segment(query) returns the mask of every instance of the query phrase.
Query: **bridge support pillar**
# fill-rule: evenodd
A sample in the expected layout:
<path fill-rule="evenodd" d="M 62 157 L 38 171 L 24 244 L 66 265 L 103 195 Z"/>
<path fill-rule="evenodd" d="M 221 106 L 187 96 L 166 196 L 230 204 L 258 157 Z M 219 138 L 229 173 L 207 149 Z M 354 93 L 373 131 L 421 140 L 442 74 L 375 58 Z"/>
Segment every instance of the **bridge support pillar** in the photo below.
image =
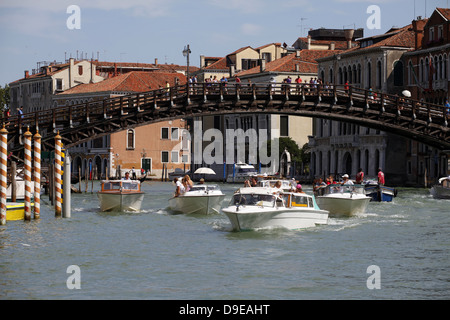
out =
<path fill-rule="evenodd" d="M 0 140 L 1 138 L 0 145 L 0 225 L 6 225 L 6 220 L 7 204 L 6 206 L 7 198 L 7 142 L 7 138 L 8 132 L 3 124 L 3 128 L 0 131 Z"/>
<path fill-rule="evenodd" d="M 33 138 L 34 138 L 34 219 L 40 219 L 40 199 L 41 177 L 41 136 L 37 131 Z"/>
<path fill-rule="evenodd" d="M 24 208 L 24 219 L 27 221 L 31 220 L 31 162 L 31 141 L 32 135 L 28 128 L 24 135 L 25 152 L 24 157 L 24 173 L 25 187 Z"/>

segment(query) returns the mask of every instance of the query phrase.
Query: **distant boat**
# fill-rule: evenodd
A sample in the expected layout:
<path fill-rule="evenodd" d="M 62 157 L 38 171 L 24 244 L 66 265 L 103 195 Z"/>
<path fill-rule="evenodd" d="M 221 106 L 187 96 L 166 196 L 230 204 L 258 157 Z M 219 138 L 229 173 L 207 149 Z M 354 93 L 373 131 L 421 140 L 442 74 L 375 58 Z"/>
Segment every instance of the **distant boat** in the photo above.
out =
<path fill-rule="evenodd" d="M 103 180 L 101 183 L 101 190 L 97 194 L 100 201 L 100 205 L 101 211 L 140 211 L 144 196 L 144 192 L 141 191 L 140 180 Z"/>
<path fill-rule="evenodd" d="M 439 179 L 438 184 L 434 185 L 431 189 L 431 193 L 435 199 L 450 199 L 450 176 L 447 177 L 443 177 Z"/>
<path fill-rule="evenodd" d="M 243 163 L 236 163 L 233 170 L 233 173 L 230 173 L 227 177 L 227 182 L 230 183 L 236 182 L 237 183 L 241 183 L 253 176 L 257 175 L 258 173 L 254 167 L 255 166 Z"/>
<path fill-rule="evenodd" d="M 192 214 L 216 214 L 220 212 L 220 209 L 225 196 L 217 185 L 203 184 L 195 185 L 188 191 L 176 197 L 172 197 L 169 201 L 169 209 L 175 213 Z"/>
<path fill-rule="evenodd" d="M 397 191 L 396 189 L 391 187 L 381 186 L 375 181 L 368 181 L 368 182 L 364 184 L 365 192 L 367 196 L 371 197 L 371 201 L 382 202 L 392 202 L 393 198 L 397 196 Z"/>

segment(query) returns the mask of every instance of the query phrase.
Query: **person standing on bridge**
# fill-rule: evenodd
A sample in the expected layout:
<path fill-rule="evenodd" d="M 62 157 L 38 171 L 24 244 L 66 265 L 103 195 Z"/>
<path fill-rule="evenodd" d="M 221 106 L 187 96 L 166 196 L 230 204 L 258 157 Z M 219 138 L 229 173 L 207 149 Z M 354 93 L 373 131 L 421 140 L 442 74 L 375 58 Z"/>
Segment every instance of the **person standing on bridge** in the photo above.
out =
<path fill-rule="evenodd" d="M 447 98 L 445 102 L 446 113 L 446 117 L 449 118 L 450 116 L 450 104 Z"/>

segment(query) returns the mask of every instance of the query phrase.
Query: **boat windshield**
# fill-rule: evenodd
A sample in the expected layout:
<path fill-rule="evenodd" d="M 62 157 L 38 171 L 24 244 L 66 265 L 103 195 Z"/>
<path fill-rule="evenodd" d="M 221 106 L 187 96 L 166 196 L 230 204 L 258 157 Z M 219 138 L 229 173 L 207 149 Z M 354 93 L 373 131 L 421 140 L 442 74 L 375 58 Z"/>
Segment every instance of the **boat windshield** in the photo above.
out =
<path fill-rule="evenodd" d="M 220 191 L 219 187 L 216 185 L 195 185 L 190 188 L 189 192 L 194 191 Z"/>
<path fill-rule="evenodd" d="M 253 206 L 270 207 L 274 207 L 276 198 L 275 196 L 267 194 L 242 194 L 238 193 L 240 194 L 235 194 L 232 199 L 230 205 L 246 205 Z"/>
<path fill-rule="evenodd" d="M 114 190 L 126 190 L 139 191 L 139 181 L 104 181 L 102 184 L 102 189 L 103 191 Z"/>
<path fill-rule="evenodd" d="M 135 182 L 122 182 L 122 188 L 128 190 L 139 190 L 139 184 Z"/>
<path fill-rule="evenodd" d="M 120 181 L 115 182 L 109 181 L 111 182 L 107 182 L 103 183 L 103 190 L 120 190 L 121 186 L 121 185 Z"/>
<path fill-rule="evenodd" d="M 333 185 L 329 185 L 323 190 L 324 194 L 345 193 L 365 194 L 365 191 L 364 186 L 355 184 L 356 185 L 349 185 L 331 184 Z"/>

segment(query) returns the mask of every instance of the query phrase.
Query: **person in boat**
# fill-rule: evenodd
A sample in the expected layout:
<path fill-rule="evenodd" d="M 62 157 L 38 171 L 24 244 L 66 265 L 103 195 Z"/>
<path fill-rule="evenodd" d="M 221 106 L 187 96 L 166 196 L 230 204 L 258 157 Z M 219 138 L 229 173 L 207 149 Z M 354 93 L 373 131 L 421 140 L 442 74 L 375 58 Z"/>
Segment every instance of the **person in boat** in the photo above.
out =
<path fill-rule="evenodd" d="M 185 192 L 188 192 L 191 188 L 193 185 L 193 183 L 189 176 L 190 175 L 185 175 L 185 176 L 182 181 L 183 186 L 184 184 Z"/>
<path fill-rule="evenodd" d="M 127 181 L 131 181 L 130 177 L 129 172 L 125 172 L 125 174 L 123 178 L 121 179 Z"/>
<path fill-rule="evenodd" d="M 353 181 L 350 180 L 348 174 L 345 174 L 342 176 L 343 180 L 342 185 L 354 185 Z"/>
<path fill-rule="evenodd" d="M 314 191 L 315 191 L 320 188 L 322 187 L 326 187 L 327 185 L 323 180 L 322 178 L 318 178 L 320 179 L 316 180 L 316 182 L 314 186 Z"/>
<path fill-rule="evenodd" d="M 363 182 L 364 177 L 364 173 L 362 169 L 363 168 L 359 168 L 358 172 L 356 176 L 356 181 L 355 179 L 356 184 L 362 184 Z"/>
<path fill-rule="evenodd" d="M 178 178 L 174 178 L 173 182 L 175 183 L 176 187 L 175 195 L 173 196 L 177 197 L 185 193 L 185 188 L 183 184 Z"/>
<path fill-rule="evenodd" d="M 205 182 L 205 181 L 202 177 L 199 182 L 199 184 L 204 184 Z"/>
<path fill-rule="evenodd" d="M 378 168 L 378 184 L 382 186 L 383 185 L 385 184 L 385 178 L 384 173 L 383 173 L 381 168 Z"/>
<path fill-rule="evenodd" d="M 299 193 L 305 193 L 302 189 L 302 185 L 301 184 L 297 184 L 296 189 L 296 191 L 294 192 Z"/>
<path fill-rule="evenodd" d="M 273 188 L 274 190 L 274 194 L 281 195 L 283 193 L 283 189 L 281 187 L 282 185 L 281 181 L 277 180 Z"/>

